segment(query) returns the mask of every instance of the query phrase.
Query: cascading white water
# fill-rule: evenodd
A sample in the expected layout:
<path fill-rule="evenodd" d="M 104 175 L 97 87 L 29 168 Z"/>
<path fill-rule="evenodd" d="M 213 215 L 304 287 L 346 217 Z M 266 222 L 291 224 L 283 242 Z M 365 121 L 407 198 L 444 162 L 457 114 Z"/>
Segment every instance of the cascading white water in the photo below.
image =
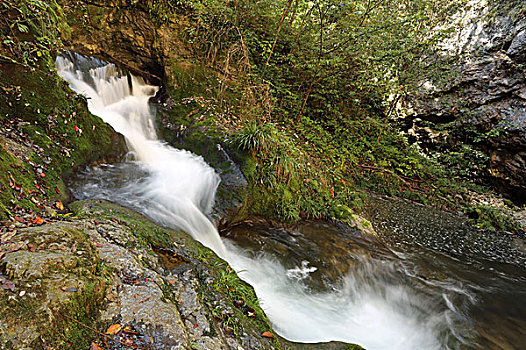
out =
<path fill-rule="evenodd" d="M 368 349 L 444 349 L 443 331 L 448 328 L 449 308 L 436 308 L 436 301 L 430 300 L 406 286 L 374 277 L 377 269 L 390 269 L 380 261 L 373 263 L 365 262 L 351 272 L 336 290 L 320 293 L 311 292 L 302 282 L 302 278 L 314 270 L 306 265 L 292 271 L 287 269 L 271 256 L 261 255 L 255 258 L 231 243 L 224 244 L 214 226 L 206 215 L 210 212 L 219 180 L 213 169 L 206 164 L 202 158 L 185 151 L 178 150 L 158 140 L 155 132 L 152 113 L 148 101 L 156 92 L 158 88 L 146 84 L 139 78 L 131 76 L 131 85 L 127 76 L 120 73 L 115 66 L 77 56 L 76 61 L 84 61 L 84 65 L 92 66 L 87 73 L 77 69 L 78 63 L 64 57 L 58 57 L 56 63 L 57 72 L 69 82 L 72 89 L 88 97 L 88 105 L 92 113 L 100 117 L 124 135 L 138 166 L 142 167 L 146 174 L 142 180 L 109 190 L 105 196 L 122 204 L 134 206 L 155 220 L 165 225 L 184 230 L 229 262 L 239 275 L 254 287 L 263 307 L 276 330 L 284 337 L 298 342 L 321 342 L 334 340 L 360 344 Z"/>
<path fill-rule="evenodd" d="M 88 73 L 76 69 L 72 61 L 65 57 L 59 56 L 56 61 L 56 67 L 59 75 L 70 83 L 71 88 L 87 97 L 90 111 L 101 118 L 124 136 L 130 150 L 148 173 L 148 181 L 143 183 L 144 187 L 135 189 L 147 201 L 155 205 L 148 214 L 167 225 L 186 231 L 194 238 L 215 251 L 220 257 L 225 255 L 224 246 L 214 226 L 204 213 L 209 212 L 213 204 L 215 192 L 219 183 L 219 176 L 201 158 L 186 151 L 175 149 L 157 139 L 153 120 L 154 116 L 147 101 L 157 93 L 157 87 L 147 85 L 142 79 L 132 76 L 130 85 L 127 76 L 120 74 L 114 64 L 107 64 L 89 69 Z M 78 60 L 88 60 L 77 55 Z"/>

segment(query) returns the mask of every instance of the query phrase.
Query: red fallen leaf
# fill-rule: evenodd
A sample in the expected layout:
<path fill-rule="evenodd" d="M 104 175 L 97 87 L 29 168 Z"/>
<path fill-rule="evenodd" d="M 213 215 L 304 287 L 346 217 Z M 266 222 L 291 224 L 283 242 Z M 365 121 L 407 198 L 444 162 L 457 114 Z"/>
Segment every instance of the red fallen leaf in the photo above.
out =
<path fill-rule="evenodd" d="M 36 250 L 37 249 L 33 246 L 35 245 L 29 244 L 28 246 L 28 250 L 32 252 L 35 252 Z"/>
<path fill-rule="evenodd" d="M 32 223 L 37 225 L 41 225 L 45 222 L 44 221 L 41 217 L 37 216 L 32 222 Z"/>
<path fill-rule="evenodd" d="M 57 186 L 55 186 L 55 190 L 57 194 L 60 194 L 61 193 Z"/>
<path fill-rule="evenodd" d="M 122 328 L 120 324 L 113 324 L 107 329 L 106 334 L 110 335 L 114 335 L 120 332 L 121 328 Z"/>
<path fill-rule="evenodd" d="M 39 176 L 43 178 L 47 176 L 46 175 L 45 173 L 40 173 Z"/>
<path fill-rule="evenodd" d="M 96 247 L 100 247 L 98 248 L 103 247 L 103 244 L 98 243 L 97 242 Z"/>
<path fill-rule="evenodd" d="M 23 223 L 24 223 L 24 219 L 18 216 L 15 216 L 13 219 L 18 222 Z"/>
<path fill-rule="evenodd" d="M 103 350 L 103 348 L 102 348 L 98 345 L 96 343 L 92 342 L 90 348 L 90 350 Z"/>
<path fill-rule="evenodd" d="M 269 338 L 274 338 L 273 334 L 271 332 L 265 331 L 267 332 L 263 332 L 261 335 L 262 337 Z"/>
<path fill-rule="evenodd" d="M 74 128 L 74 129 L 77 133 L 79 130 L 78 126 L 75 125 Z"/>
<path fill-rule="evenodd" d="M 195 329 L 199 326 L 197 324 L 194 324 L 193 328 Z"/>

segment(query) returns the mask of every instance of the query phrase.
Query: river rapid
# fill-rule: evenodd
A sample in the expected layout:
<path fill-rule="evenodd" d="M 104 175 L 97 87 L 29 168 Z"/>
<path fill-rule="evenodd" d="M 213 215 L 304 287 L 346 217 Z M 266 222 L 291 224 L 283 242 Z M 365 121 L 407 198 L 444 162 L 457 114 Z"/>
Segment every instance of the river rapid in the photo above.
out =
<path fill-rule="evenodd" d="M 148 102 L 159 89 L 111 64 L 72 53 L 57 57 L 56 70 L 70 85 L 72 89 L 87 97 L 89 109 L 124 135 L 130 152 L 126 161 L 118 164 L 93 166 L 78 174 L 70 188 L 76 199 L 104 198 L 135 209 L 162 225 L 185 231 L 227 261 L 238 272 L 239 276 L 253 286 L 276 332 L 292 341 L 314 343 L 334 340 L 359 344 L 368 349 L 468 349 L 472 348 L 517 349 L 526 343 L 526 271 L 524 267 L 524 248 L 514 240 L 500 241 L 504 250 L 512 252 L 514 265 L 488 256 L 451 251 L 456 245 L 457 235 L 469 236 L 470 229 L 445 226 L 446 230 L 439 230 L 449 218 L 437 218 L 434 226 L 426 226 L 430 221 L 424 210 L 418 221 L 412 207 L 405 212 L 404 204 L 394 204 L 402 214 L 398 216 L 389 201 L 379 200 L 371 205 L 369 212 L 381 239 L 367 237 L 346 227 L 319 221 L 308 221 L 291 228 L 272 227 L 262 222 L 250 222 L 232 228 L 221 238 L 210 218 L 220 177 L 201 157 L 186 151 L 176 149 L 157 138 L 155 127 L 155 107 Z M 466 241 L 462 249 L 469 250 L 475 239 Z M 448 244 L 441 245 L 441 238 Z"/>

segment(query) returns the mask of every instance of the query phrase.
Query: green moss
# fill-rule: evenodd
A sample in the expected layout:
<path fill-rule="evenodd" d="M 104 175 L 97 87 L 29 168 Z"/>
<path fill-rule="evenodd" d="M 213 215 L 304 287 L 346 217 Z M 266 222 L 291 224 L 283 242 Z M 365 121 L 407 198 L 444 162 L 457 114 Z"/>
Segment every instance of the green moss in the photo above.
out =
<path fill-rule="evenodd" d="M 2 147 L 0 150 L 0 185 L 2 188 L 0 192 L 0 198 L 1 206 L 4 210 L 0 211 L 0 219 L 4 220 L 8 218 L 9 211 L 8 207 L 11 207 L 15 203 L 27 208 L 36 209 L 35 205 L 28 199 L 19 199 L 20 192 L 16 187 L 19 185 L 26 193 L 30 190 L 34 189 L 34 185 L 31 180 L 35 178 L 32 168 L 28 165 L 15 158 L 12 154 Z M 15 179 L 14 184 L 11 178 Z"/>
<path fill-rule="evenodd" d="M 68 304 L 64 305 L 57 315 L 55 323 L 56 328 L 53 328 L 52 331 L 44 335 L 44 338 L 54 339 L 58 340 L 57 347 L 61 349 L 85 349 L 89 348 L 91 341 L 97 337 L 97 334 L 85 326 L 95 329 L 101 328 L 96 323 L 100 310 L 103 306 L 103 302 L 105 294 L 105 284 L 97 280 L 88 283 L 86 287 L 78 293 L 75 296 Z"/>
<path fill-rule="evenodd" d="M 110 220 L 129 227 L 137 239 L 142 247 L 149 250 L 153 247 L 160 247 L 169 248 L 174 246 L 174 244 L 181 247 L 185 247 L 185 251 L 192 252 L 197 252 L 199 244 L 184 232 L 172 230 L 160 227 L 142 215 L 132 210 L 110 202 L 102 200 L 88 200 L 71 203 L 70 207 L 76 214 L 78 218 L 94 218 L 98 220 Z"/>
<path fill-rule="evenodd" d="M 211 283 L 202 284 L 201 294 L 201 298 L 208 307 L 210 312 L 213 317 L 220 320 L 224 327 L 231 328 L 237 337 L 243 336 L 242 330 L 254 329 L 259 334 L 266 331 L 272 331 L 269 321 L 259 304 L 259 300 L 253 288 L 241 279 L 230 266 L 211 251 L 207 249 L 200 249 L 198 259 L 208 268 L 207 273 L 211 274 L 213 279 Z M 221 305 L 233 305 L 234 302 L 240 302 L 242 306 L 232 308 L 230 312 L 225 312 Z M 281 345 L 278 339 L 274 339 L 273 344 L 273 349 L 280 349 Z M 248 310 L 253 310 L 255 315 L 248 317 Z M 224 304 L 218 304 L 213 301 L 224 300 Z"/>
<path fill-rule="evenodd" d="M 345 350 L 364 350 L 364 348 L 358 345 L 354 344 L 347 344 L 345 348 Z"/>
<path fill-rule="evenodd" d="M 486 205 L 478 205 L 476 206 L 468 206 L 464 209 L 464 213 L 469 217 L 472 224 L 481 229 L 487 229 L 493 231 L 516 231 L 520 229 L 520 225 L 507 210 L 494 208 Z"/>
<path fill-rule="evenodd" d="M 111 149 L 115 143 L 112 139 L 113 130 L 99 118 L 89 113 L 85 100 L 73 93 L 55 73 L 49 73 L 39 70 L 31 72 L 19 65 L 7 65 L 0 73 L 0 89 L 4 92 L 2 104 L 0 102 L 0 122 L 6 123 L 11 122 L 11 126 L 20 132 L 10 134 L 18 144 L 25 142 L 29 145 L 19 147 L 28 151 L 30 156 L 16 156 L 3 148 L 0 151 L 0 182 L 4 189 L 0 193 L 0 200 L 4 209 L 0 215 L 3 219 L 8 216 L 6 209 L 17 204 L 26 209 L 41 211 L 36 204 L 30 201 L 31 197 L 52 202 L 60 199 L 64 200 L 66 191 L 62 178 L 72 173 L 73 169 L 104 156 L 116 154 L 119 150 Z M 13 177 L 16 183 L 21 184 L 28 198 L 26 199 L 14 198 L 16 194 L 9 184 L 9 172 Z M 35 170 L 37 166 L 44 170 L 44 175 L 37 174 Z M 37 185 L 46 190 L 37 192 Z M 28 137 L 25 140 L 19 137 Z"/>

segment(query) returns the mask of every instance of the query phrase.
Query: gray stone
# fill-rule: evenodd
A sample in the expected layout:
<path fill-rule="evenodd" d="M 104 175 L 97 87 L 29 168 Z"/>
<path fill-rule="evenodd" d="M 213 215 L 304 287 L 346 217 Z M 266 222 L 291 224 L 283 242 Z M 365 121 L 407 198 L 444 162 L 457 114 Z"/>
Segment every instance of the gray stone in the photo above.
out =
<path fill-rule="evenodd" d="M 526 30 L 522 31 L 516 35 L 506 53 L 510 56 L 515 56 L 522 55 L 521 59 L 523 59 L 526 55 Z"/>
<path fill-rule="evenodd" d="M 472 0 L 469 7 L 458 14 L 459 28 L 452 38 L 444 43 L 444 48 L 451 52 L 460 54 L 461 60 L 456 67 L 458 75 L 444 87 L 421 91 L 410 96 L 406 101 L 405 109 L 408 116 L 412 121 L 405 121 L 406 130 L 410 131 L 411 140 L 416 141 L 425 148 L 450 148 L 455 145 L 470 143 L 489 157 L 488 170 L 475 175 L 489 180 L 503 193 L 520 201 L 526 201 L 526 165 L 522 152 L 526 144 L 526 75 L 521 65 L 526 59 L 526 21 L 519 11 L 524 11 L 524 5 L 522 1 L 515 0 L 504 3 L 497 2 L 488 4 L 482 0 Z M 435 129 L 441 129 L 443 125 L 454 122 L 454 128 L 446 134 L 440 134 Z M 489 136 L 482 142 L 478 141 L 472 136 L 474 131 L 480 135 L 485 134 Z M 417 118 L 426 121 L 426 129 L 417 123 Z"/>

